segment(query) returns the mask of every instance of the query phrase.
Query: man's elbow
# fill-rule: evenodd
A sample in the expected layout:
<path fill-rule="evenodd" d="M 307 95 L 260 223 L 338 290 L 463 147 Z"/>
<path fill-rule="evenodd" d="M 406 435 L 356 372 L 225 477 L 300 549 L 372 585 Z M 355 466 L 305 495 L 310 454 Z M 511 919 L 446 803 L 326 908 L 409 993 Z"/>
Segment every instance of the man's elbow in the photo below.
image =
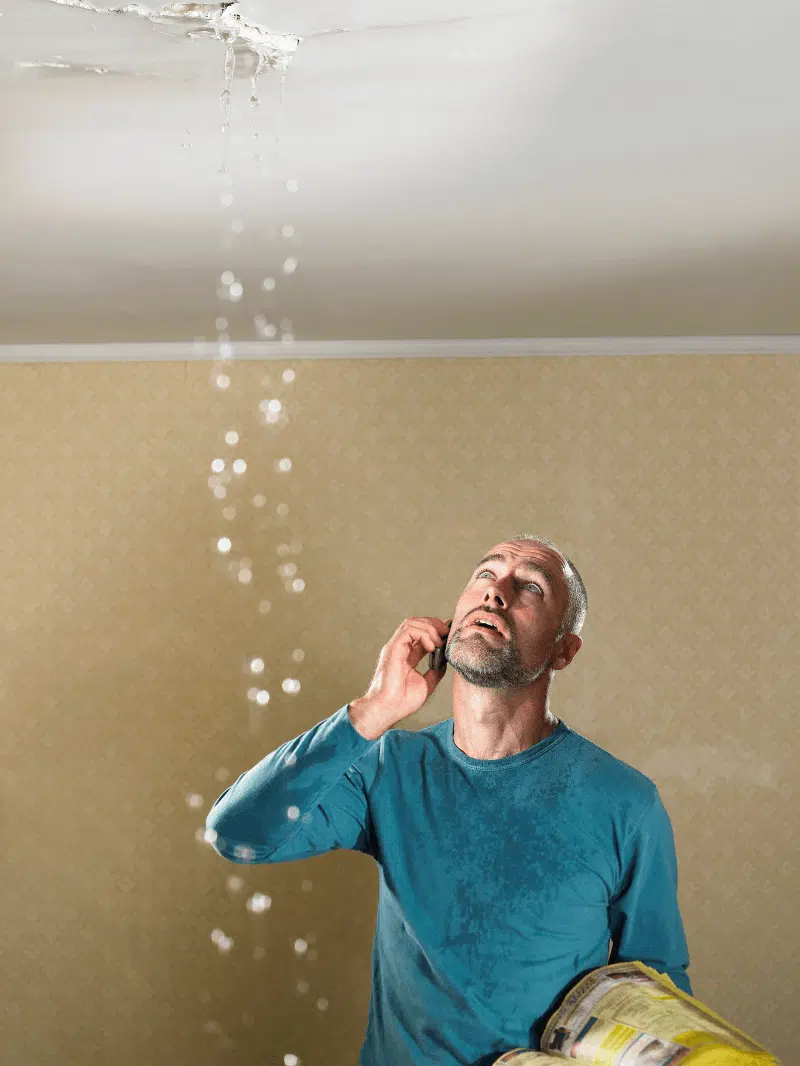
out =
<path fill-rule="evenodd" d="M 219 856 L 228 861 L 239 864 L 253 863 L 255 856 L 254 849 L 237 838 L 235 827 L 232 823 L 232 819 L 222 814 L 213 807 L 206 818 L 205 839 Z"/>

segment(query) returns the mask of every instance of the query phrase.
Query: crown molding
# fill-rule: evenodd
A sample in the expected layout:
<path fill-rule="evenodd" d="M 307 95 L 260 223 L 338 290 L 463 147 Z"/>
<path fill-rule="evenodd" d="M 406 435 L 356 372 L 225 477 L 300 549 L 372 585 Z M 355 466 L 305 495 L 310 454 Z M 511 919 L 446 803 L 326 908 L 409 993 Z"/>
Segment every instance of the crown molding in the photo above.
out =
<path fill-rule="evenodd" d="M 735 355 L 800 355 L 800 335 L 781 335 L 634 337 L 498 338 L 454 340 L 296 341 L 290 343 L 249 341 L 232 343 L 234 360 L 437 358 L 472 358 L 554 356 Z M 0 345 L 0 363 L 172 361 L 212 361 L 218 358 L 218 343 L 205 341 L 91 344 L 42 344 Z"/>

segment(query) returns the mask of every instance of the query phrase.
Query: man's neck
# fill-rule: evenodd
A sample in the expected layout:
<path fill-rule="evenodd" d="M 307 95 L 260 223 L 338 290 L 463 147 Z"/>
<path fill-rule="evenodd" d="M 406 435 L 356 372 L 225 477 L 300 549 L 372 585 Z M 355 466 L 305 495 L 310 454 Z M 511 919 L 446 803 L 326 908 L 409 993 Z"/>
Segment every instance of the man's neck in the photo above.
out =
<path fill-rule="evenodd" d="M 493 760 L 507 757 L 525 751 L 550 736 L 559 725 L 559 719 L 547 711 L 544 718 L 524 721 L 490 722 L 465 722 L 458 716 L 454 715 L 454 743 L 465 754 L 475 759 Z"/>

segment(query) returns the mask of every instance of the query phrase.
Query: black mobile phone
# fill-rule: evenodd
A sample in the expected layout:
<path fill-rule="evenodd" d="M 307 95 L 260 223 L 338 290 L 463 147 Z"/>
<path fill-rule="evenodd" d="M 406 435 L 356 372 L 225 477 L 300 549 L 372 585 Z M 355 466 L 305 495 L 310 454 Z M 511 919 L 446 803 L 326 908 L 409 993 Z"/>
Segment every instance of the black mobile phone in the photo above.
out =
<path fill-rule="evenodd" d="M 451 626 L 449 626 L 447 635 L 445 636 L 443 644 L 433 652 L 429 654 L 429 668 L 439 671 L 446 670 L 447 662 L 445 655 L 447 639 L 449 636 Z"/>

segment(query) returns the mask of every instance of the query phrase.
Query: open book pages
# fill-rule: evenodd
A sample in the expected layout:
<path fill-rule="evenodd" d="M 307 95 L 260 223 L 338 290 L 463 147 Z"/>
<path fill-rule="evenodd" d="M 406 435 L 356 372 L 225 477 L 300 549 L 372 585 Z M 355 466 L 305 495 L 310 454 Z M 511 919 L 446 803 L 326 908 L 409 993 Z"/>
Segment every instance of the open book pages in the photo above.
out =
<path fill-rule="evenodd" d="M 541 1040 L 541 1052 L 519 1048 L 504 1053 L 492 1066 L 511 1063 L 515 1066 L 560 1066 L 564 1058 L 595 1066 L 702 1066 L 780 1066 L 779 1061 L 765 1049 L 696 999 L 676 987 L 669 977 L 639 962 L 609 964 L 591 972 L 571 990 L 549 1020 Z"/>

